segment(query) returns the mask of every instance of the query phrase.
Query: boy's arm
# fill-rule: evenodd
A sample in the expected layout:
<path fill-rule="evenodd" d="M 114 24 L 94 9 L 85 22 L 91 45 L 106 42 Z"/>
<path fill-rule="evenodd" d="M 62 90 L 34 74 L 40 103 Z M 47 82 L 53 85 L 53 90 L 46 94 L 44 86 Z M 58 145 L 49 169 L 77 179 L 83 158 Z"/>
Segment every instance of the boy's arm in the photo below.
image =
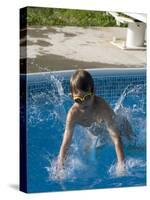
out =
<path fill-rule="evenodd" d="M 122 126 L 125 133 L 128 138 L 128 139 L 132 139 L 136 137 L 135 133 L 133 131 L 132 127 L 130 123 L 126 117 L 123 117 L 122 120 Z"/>
<path fill-rule="evenodd" d="M 123 149 L 122 144 L 120 133 L 116 125 L 115 118 L 115 114 L 112 109 L 108 106 L 109 107 L 106 107 L 104 114 L 104 119 L 106 123 L 108 131 L 113 142 L 115 146 L 116 153 L 118 162 L 118 164 L 120 164 L 124 162 L 124 153 Z"/>
<path fill-rule="evenodd" d="M 116 127 L 116 126 L 113 121 L 109 121 L 108 123 L 107 121 L 107 128 L 109 132 L 111 138 L 115 146 L 116 155 L 117 155 L 118 164 L 122 164 L 124 161 L 124 153 L 122 145 L 122 143 L 119 131 Z"/>
<path fill-rule="evenodd" d="M 66 124 L 65 130 L 62 143 L 61 146 L 58 158 L 59 160 L 59 164 L 62 166 L 64 163 L 64 161 L 66 157 L 67 151 L 70 145 L 73 133 L 73 130 L 75 122 L 74 118 L 74 114 L 72 110 L 73 109 L 70 109 L 67 115 Z"/>

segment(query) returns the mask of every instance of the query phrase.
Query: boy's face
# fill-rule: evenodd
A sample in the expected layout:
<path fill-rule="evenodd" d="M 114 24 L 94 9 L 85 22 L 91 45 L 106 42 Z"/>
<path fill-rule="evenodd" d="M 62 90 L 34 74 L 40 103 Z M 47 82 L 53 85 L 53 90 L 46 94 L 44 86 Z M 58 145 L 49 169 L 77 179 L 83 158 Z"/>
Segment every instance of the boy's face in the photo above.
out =
<path fill-rule="evenodd" d="M 73 98 L 76 103 L 77 103 L 82 107 L 90 107 L 92 105 L 93 101 L 93 93 L 89 92 L 91 91 L 87 92 L 80 90 L 76 90 L 76 92 L 73 92 L 72 95 Z"/>

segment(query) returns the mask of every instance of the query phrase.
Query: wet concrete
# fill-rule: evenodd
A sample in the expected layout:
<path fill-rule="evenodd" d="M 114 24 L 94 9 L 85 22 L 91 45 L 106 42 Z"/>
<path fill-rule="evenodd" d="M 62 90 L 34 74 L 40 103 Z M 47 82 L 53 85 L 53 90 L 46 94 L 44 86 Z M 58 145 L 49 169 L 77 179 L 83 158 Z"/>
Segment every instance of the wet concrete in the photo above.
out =
<path fill-rule="evenodd" d="M 58 33 L 54 28 L 50 28 L 49 26 L 49 28 L 43 27 L 42 28 L 38 26 L 32 26 L 32 28 L 28 28 L 27 30 L 27 34 L 31 37 L 38 38 L 44 38 L 48 37 L 48 35 L 50 32 L 54 34 L 57 33 Z"/>
<path fill-rule="evenodd" d="M 32 28 L 28 28 L 27 33 L 28 35 L 32 37 L 35 37 L 42 38 L 40 37 L 45 38 L 50 33 L 56 34 L 57 33 L 63 33 L 65 37 L 73 37 L 77 35 L 73 33 L 69 33 L 62 31 L 57 31 L 55 28 L 54 26 L 54 28 L 50 27 L 45 27 L 41 28 L 40 26 L 32 26 Z"/>
<path fill-rule="evenodd" d="M 55 70 L 64 70 L 82 68 L 94 68 L 131 67 L 142 67 L 146 65 L 146 51 L 128 51 L 122 50 L 114 46 L 110 43 L 115 35 L 117 37 L 121 40 L 125 40 L 126 36 L 126 28 L 110 27 L 105 28 L 103 27 L 88 27 L 84 28 L 80 27 L 53 27 L 34 26 L 30 27 L 27 27 L 27 30 L 23 29 L 20 34 L 21 36 L 21 45 L 22 51 L 27 51 L 27 73 Z M 24 67 L 23 63 L 25 58 L 25 54 L 22 54 L 21 59 L 21 68 Z"/>
<path fill-rule="evenodd" d="M 52 44 L 49 42 L 48 42 L 41 40 L 37 40 L 37 42 L 27 41 L 27 45 L 38 45 L 42 47 L 50 46 L 54 45 Z"/>
<path fill-rule="evenodd" d="M 121 64 L 123 65 L 116 65 L 114 66 L 113 64 L 96 62 L 89 62 L 79 61 L 71 59 L 67 59 L 66 57 L 62 56 L 55 55 L 53 54 L 48 54 L 50 55 L 36 56 L 38 57 L 34 59 L 30 58 L 27 59 L 27 65 L 28 73 L 48 71 L 66 70 L 72 69 L 76 69 L 83 68 L 81 69 L 99 68 L 110 68 L 117 67 L 115 68 L 130 67 L 136 67 L 133 65 L 128 66 Z"/>

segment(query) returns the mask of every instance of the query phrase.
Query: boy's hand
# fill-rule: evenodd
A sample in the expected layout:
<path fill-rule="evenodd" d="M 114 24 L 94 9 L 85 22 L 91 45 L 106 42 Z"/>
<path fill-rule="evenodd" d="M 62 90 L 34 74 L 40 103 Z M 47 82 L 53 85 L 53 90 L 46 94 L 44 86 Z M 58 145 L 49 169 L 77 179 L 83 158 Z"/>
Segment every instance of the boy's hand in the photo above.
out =
<path fill-rule="evenodd" d="M 65 172 L 64 163 L 62 159 L 61 160 L 59 156 L 56 161 L 56 163 L 55 168 L 56 166 L 55 170 L 55 174 L 56 178 L 60 180 L 65 178 Z"/>
<path fill-rule="evenodd" d="M 63 159 L 58 156 L 57 163 L 57 168 L 60 169 L 64 168 L 64 163 Z"/>
<path fill-rule="evenodd" d="M 118 162 L 116 166 L 116 175 L 119 176 L 124 176 L 125 174 L 125 164 L 122 160 L 122 162 Z"/>

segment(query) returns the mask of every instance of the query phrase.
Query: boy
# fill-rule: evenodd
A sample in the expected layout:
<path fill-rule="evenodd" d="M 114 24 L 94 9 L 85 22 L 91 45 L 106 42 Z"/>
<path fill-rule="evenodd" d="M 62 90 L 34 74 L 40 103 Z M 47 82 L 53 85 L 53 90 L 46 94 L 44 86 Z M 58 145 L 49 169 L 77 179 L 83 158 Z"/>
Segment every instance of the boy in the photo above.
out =
<path fill-rule="evenodd" d="M 60 150 L 58 158 L 58 163 L 59 167 L 63 166 L 72 137 L 74 128 L 76 124 L 79 124 L 85 127 L 89 127 L 93 123 L 100 124 L 104 122 L 106 126 L 110 136 L 114 144 L 117 158 L 117 169 L 118 173 L 122 173 L 124 170 L 124 153 L 122 145 L 120 133 L 118 127 L 117 129 L 116 120 L 116 116 L 114 112 L 111 108 L 106 102 L 103 98 L 99 97 L 94 94 L 94 84 L 93 80 L 91 76 L 87 71 L 80 69 L 79 68 L 72 76 L 70 80 L 70 84 L 71 94 L 72 97 L 75 102 L 72 106 L 68 112 L 66 121 L 66 125 L 62 144 Z M 96 133 L 90 132 L 95 135 L 101 134 L 101 132 Z"/>

